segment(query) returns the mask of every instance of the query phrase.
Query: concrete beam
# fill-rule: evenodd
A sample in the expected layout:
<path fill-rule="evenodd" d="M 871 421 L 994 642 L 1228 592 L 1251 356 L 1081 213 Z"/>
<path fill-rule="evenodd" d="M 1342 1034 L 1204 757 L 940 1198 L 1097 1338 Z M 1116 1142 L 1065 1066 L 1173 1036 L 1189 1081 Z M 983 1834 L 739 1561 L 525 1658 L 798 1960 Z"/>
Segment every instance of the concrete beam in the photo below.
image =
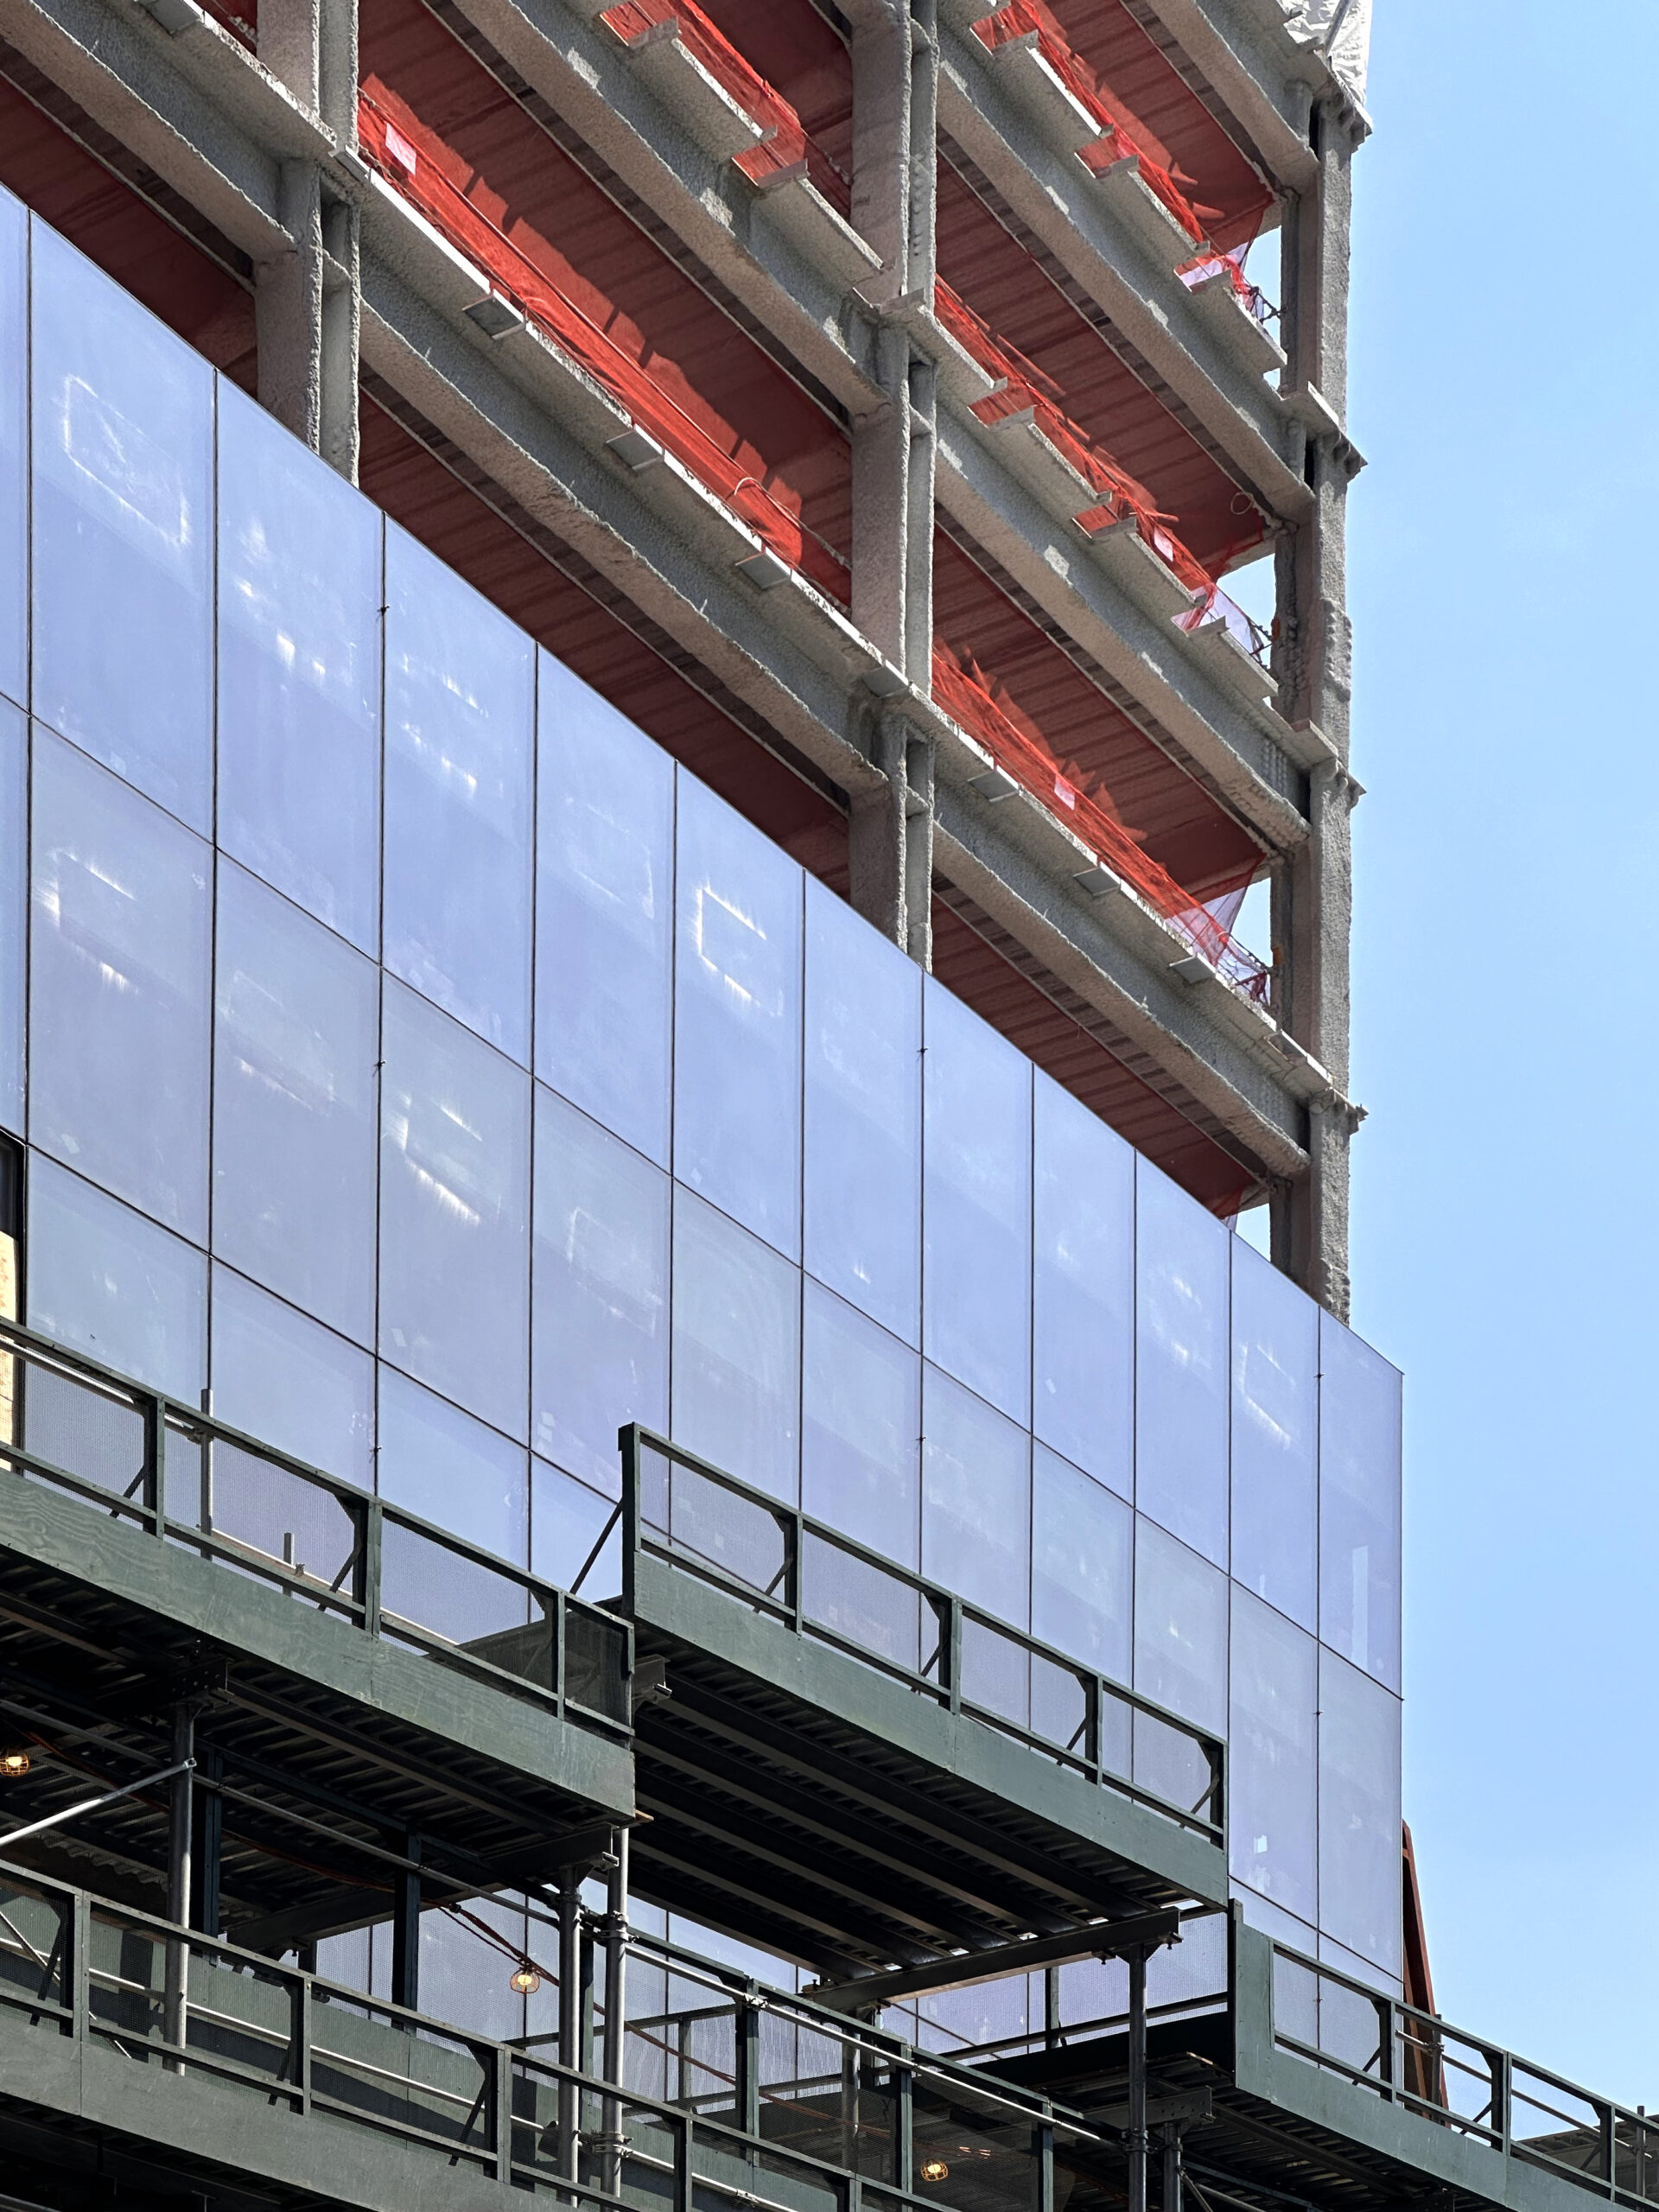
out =
<path fill-rule="evenodd" d="M 819 264 L 780 219 L 776 196 L 762 194 L 705 148 L 641 75 L 621 45 L 582 10 L 563 0 L 455 0 L 460 10 L 489 44 L 688 247 L 718 281 L 855 416 L 883 405 L 872 320 L 842 273 Z"/>
<path fill-rule="evenodd" d="M 175 39 L 136 5 L 111 5 L 111 0 L 0 0 L 0 34 L 256 262 L 291 250 L 279 190 L 281 162 L 307 149 L 302 118 L 278 92 L 257 130 L 202 83 L 204 49 L 216 67 L 234 42 L 204 16 Z"/>
<path fill-rule="evenodd" d="M 1307 124 L 1313 93 L 1332 81 L 1322 62 L 1290 41 L 1278 0 L 1160 0 L 1144 2 L 1253 139 L 1255 150 L 1280 187 L 1300 191 L 1316 181 L 1317 163 L 1308 143 Z"/>
<path fill-rule="evenodd" d="M 1015 103 L 977 39 L 942 34 L 939 91 L 941 127 L 963 149 L 1028 231 L 1104 314 L 1209 435 L 1271 514 L 1291 519 L 1306 512 L 1309 495 L 1299 473 L 1296 426 L 1281 400 L 1216 332 L 1211 315 L 1116 213 L 1104 189 L 1075 156 L 1057 152 L 1042 129 Z"/>

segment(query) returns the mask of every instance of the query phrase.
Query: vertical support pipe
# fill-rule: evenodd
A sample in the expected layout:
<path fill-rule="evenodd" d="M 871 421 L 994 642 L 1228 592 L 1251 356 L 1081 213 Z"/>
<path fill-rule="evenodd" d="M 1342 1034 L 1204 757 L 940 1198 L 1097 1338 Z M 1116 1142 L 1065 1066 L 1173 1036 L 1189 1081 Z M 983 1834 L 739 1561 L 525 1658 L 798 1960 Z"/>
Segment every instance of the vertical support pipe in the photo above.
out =
<path fill-rule="evenodd" d="M 173 1761 L 181 1767 L 173 1778 L 170 1790 L 168 1872 L 167 1919 L 181 1929 L 189 1924 L 192 1881 L 193 1767 L 194 1729 L 194 1708 L 183 1701 L 174 1711 Z M 183 1936 L 172 1936 L 167 1942 L 164 1983 L 163 2036 L 168 2044 L 181 2050 L 187 2039 L 189 1948 Z M 165 2070 L 183 2073 L 183 2060 L 170 2056 L 164 2061 Z"/>
<path fill-rule="evenodd" d="M 605 2080 L 620 2091 L 625 2085 L 626 2052 L 626 1967 L 629 1934 L 627 1921 L 629 1894 L 628 1830 L 621 1827 L 613 1832 L 612 1855 L 614 1862 L 607 1876 L 603 2070 Z M 601 2122 L 602 2146 L 601 2187 L 612 2196 L 620 2195 L 624 2144 L 621 2100 L 613 2094 L 604 2099 Z"/>
<path fill-rule="evenodd" d="M 1183 2183 L 1182 2130 L 1178 2122 L 1169 2122 L 1162 2132 L 1162 2212 L 1182 2212 Z"/>
<path fill-rule="evenodd" d="M 1128 2212 L 1147 2212 L 1147 2190 L 1146 1951 L 1139 1948 L 1128 1954 Z"/>
<path fill-rule="evenodd" d="M 207 1788 L 194 1801 L 192 1843 L 190 1925 L 212 1937 L 219 1934 L 222 1857 L 223 1799 L 217 1789 Z M 197 1761 L 205 1781 L 216 1783 L 223 1774 L 222 1753 L 205 1745 Z"/>
<path fill-rule="evenodd" d="M 569 1866 L 560 1876 L 558 2053 L 561 2068 L 575 2071 L 581 2064 L 582 1919 L 579 1870 Z M 558 2084 L 558 2138 L 557 2170 L 562 2177 L 575 2180 L 577 2177 L 578 2112 L 575 2088 L 568 2073 L 563 2073 Z"/>

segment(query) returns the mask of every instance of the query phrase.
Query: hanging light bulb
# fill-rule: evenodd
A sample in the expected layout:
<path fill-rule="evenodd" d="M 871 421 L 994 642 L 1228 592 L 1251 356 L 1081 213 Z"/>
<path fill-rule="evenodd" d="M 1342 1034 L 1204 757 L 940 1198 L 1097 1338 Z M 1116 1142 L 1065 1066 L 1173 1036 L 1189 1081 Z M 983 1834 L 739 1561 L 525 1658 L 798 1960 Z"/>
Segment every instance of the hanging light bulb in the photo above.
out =
<path fill-rule="evenodd" d="M 925 2181 L 931 2183 L 941 2182 L 948 2178 L 950 2169 L 945 2162 L 937 2158 L 931 2158 L 923 2163 L 919 2168 L 920 2177 Z"/>
<path fill-rule="evenodd" d="M 535 1994 L 542 1986 L 542 1975 L 527 1958 L 521 1962 L 510 1977 L 510 1987 L 521 1997 Z"/>
<path fill-rule="evenodd" d="M 29 1751 L 20 1747 L 12 1747 L 0 1753 L 0 1775 L 8 1779 L 20 1778 L 29 1771 L 31 1762 Z"/>

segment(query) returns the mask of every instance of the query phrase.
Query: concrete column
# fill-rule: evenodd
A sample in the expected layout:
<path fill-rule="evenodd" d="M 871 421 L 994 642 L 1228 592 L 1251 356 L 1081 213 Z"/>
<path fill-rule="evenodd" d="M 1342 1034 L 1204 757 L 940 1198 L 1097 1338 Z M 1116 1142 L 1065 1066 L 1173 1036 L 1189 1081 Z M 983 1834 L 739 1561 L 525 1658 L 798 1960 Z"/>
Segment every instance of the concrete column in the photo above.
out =
<path fill-rule="evenodd" d="M 289 250 L 255 270 L 259 401 L 292 431 L 353 481 L 357 465 L 359 291 L 356 211 L 327 194 L 320 168 L 313 162 L 292 160 L 281 165 L 278 208 L 292 243 Z M 356 0 L 264 0 L 259 15 L 258 57 L 297 99 L 323 118 L 344 145 L 355 144 Z"/>
<path fill-rule="evenodd" d="M 1285 243 L 1285 335 L 1292 388 L 1308 393 L 1304 473 L 1315 500 L 1313 516 L 1281 541 L 1276 556 L 1281 628 L 1276 664 L 1289 719 L 1315 723 L 1332 741 L 1338 759 L 1310 778 L 1308 842 L 1275 881 L 1274 934 L 1279 963 L 1277 1014 L 1297 1040 L 1330 1072 L 1338 1097 L 1346 1097 L 1350 1058 L 1351 810 L 1359 791 L 1348 774 L 1352 635 L 1345 594 L 1345 501 L 1353 456 L 1338 426 L 1345 417 L 1351 162 L 1357 141 L 1344 104 L 1334 97 L 1314 106 L 1309 129 L 1319 164 L 1319 181 L 1287 212 Z M 1274 1202 L 1273 1243 L 1276 1262 L 1339 1318 L 1348 1314 L 1348 1150 L 1354 1117 L 1335 1101 L 1310 1113 L 1310 1172 Z"/>
<path fill-rule="evenodd" d="M 853 426 L 853 618 L 889 663 L 925 690 L 931 667 L 935 405 L 932 365 L 914 353 L 906 330 L 895 321 L 883 321 L 877 332 L 876 364 L 884 403 Z M 860 0 L 853 13 L 854 134 L 853 220 L 886 264 L 872 302 L 879 307 L 910 296 L 931 296 L 933 268 L 938 54 L 931 0 Z M 855 801 L 849 831 L 853 899 L 860 912 L 925 963 L 931 953 L 931 761 L 917 760 L 908 729 L 877 710 L 871 754 L 887 779 L 887 789 Z"/>

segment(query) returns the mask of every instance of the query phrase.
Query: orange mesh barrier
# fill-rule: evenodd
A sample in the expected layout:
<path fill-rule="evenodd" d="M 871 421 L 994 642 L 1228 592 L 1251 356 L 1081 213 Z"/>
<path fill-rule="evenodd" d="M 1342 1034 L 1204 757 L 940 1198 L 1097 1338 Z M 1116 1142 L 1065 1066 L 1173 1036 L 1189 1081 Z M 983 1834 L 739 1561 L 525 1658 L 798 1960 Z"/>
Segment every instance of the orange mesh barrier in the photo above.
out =
<path fill-rule="evenodd" d="M 648 372 L 570 299 L 488 219 L 366 92 L 359 94 L 359 146 L 364 157 L 451 243 L 483 269 L 496 289 L 580 365 L 636 423 L 748 525 L 767 547 L 845 606 L 851 599 L 847 563 L 715 441 Z"/>
<path fill-rule="evenodd" d="M 621 0 L 602 12 L 600 20 L 626 47 L 636 46 L 652 32 L 668 25 L 694 58 L 746 114 L 766 130 L 760 143 L 735 157 L 735 166 L 758 186 L 781 181 L 791 172 L 804 171 L 812 184 L 845 215 L 851 208 L 849 181 L 804 129 L 795 109 L 766 81 L 692 0 Z"/>
<path fill-rule="evenodd" d="M 1201 246 L 1209 242 L 1205 218 L 1220 211 L 1197 209 L 1174 173 L 1153 156 L 1130 115 L 1096 71 L 1073 50 L 1046 0 L 1011 0 L 974 26 L 975 32 L 988 51 L 1034 35 L 1039 53 L 1073 97 L 1101 127 L 1101 140 L 1080 150 L 1079 158 L 1089 169 L 1098 171 L 1131 156 L 1138 160 L 1143 181 L 1183 229 Z M 1249 230 L 1252 236 L 1272 200 L 1265 185 Z"/>
<path fill-rule="evenodd" d="M 937 637 L 932 650 L 932 686 L 935 701 L 957 724 L 985 746 L 999 766 L 1052 811 L 1057 804 L 1069 815 L 1077 835 L 1105 866 L 1139 892 L 1159 913 L 1170 921 L 1198 954 L 1258 1003 L 1267 1003 L 1271 971 L 1233 939 L 1228 924 L 1235 918 L 1246 885 L 1242 884 L 1206 905 L 1198 903 L 1100 802 L 1066 776 L 1017 703 L 967 653 L 959 656 Z"/>

